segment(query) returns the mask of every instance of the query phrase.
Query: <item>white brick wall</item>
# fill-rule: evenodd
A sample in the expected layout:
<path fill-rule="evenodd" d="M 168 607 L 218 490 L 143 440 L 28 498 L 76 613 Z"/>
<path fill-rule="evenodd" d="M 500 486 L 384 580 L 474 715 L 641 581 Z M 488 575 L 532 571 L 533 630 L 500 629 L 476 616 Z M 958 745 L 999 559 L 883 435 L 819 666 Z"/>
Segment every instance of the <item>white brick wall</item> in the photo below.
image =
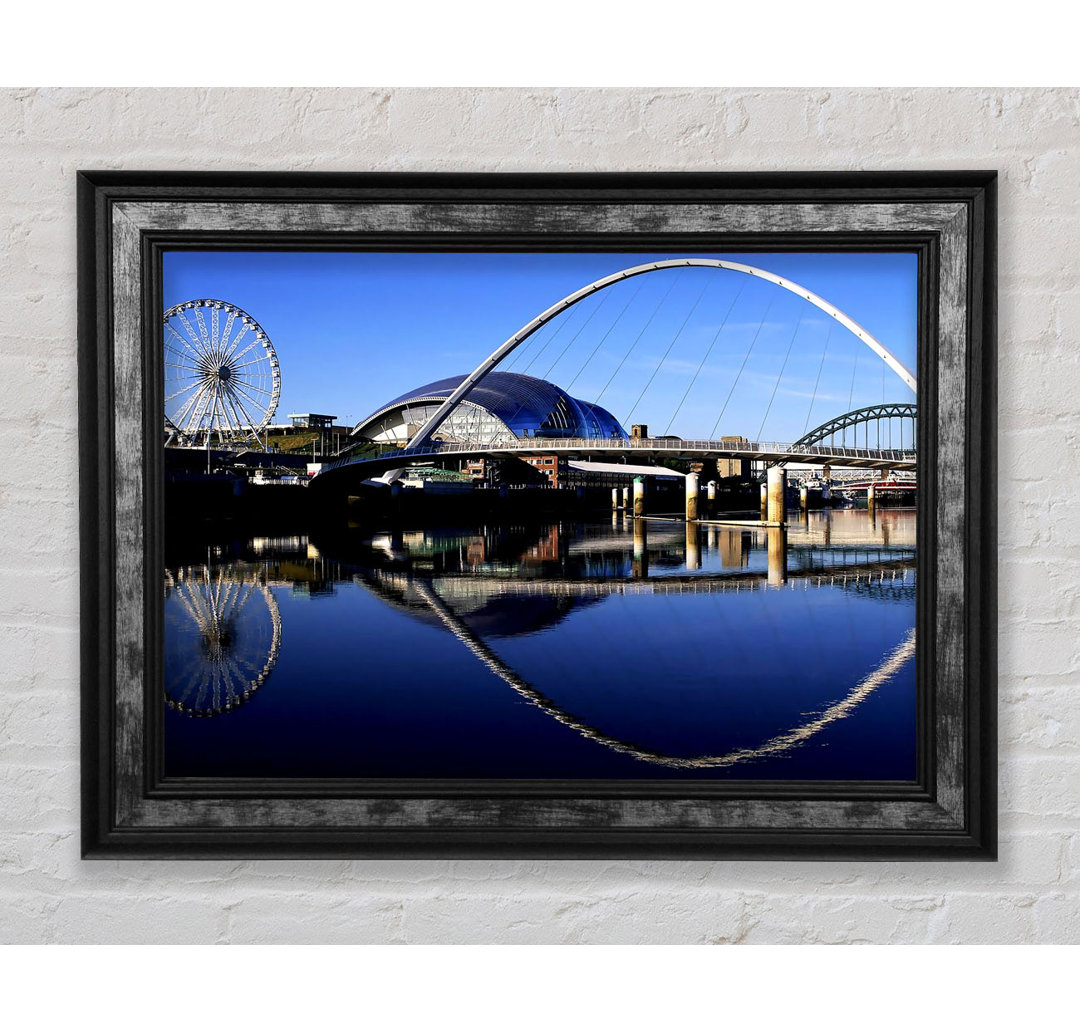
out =
<path fill-rule="evenodd" d="M 0 481 L 0 648 L 4 669 L 0 699 L 0 937 L 2 942 L 1007 942 L 1080 941 L 1080 634 L 1080 520 L 1076 505 L 1080 475 L 1080 92 L 1060 90 L 278 90 L 21 90 L 0 93 L 0 411 L 5 421 Z M 422 170 L 714 170 L 998 168 L 1000 172 L 1001 859 L 997 864 L 664 862 L 81 862 L 78 855 L 78 613 L 75 345 L 75 169 Z"/>

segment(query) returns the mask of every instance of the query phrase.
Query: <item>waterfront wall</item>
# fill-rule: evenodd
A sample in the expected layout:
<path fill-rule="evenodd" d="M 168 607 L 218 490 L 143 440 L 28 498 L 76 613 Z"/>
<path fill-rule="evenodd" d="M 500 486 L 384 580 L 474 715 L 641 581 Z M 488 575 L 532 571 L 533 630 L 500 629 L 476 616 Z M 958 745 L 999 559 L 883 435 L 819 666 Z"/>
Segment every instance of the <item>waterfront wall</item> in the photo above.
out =
<path fill-rule="evenodd" d="M 0 257 L 0 396 L 7 448 L 0 479 L 0 520 L 6 547 L 0 570 L 0 632 L 7 671 L 0 701 L 0 942 L 765 942 L 1076 942 L 1080 937 L 1080 704 L 1076 626 L 1080 611 L 1080 526 L 1075 505 L 1080 469 L 1074 414 L 1080 387 L 1078 236 L 1080 232 L 1080 101 L 1075 91 L 1033 90 L 142 90 L 8 90 L 0 92 Z M 999 168 L 1000 181 L 1000 711 L 1001 859 L 996 864 L 564 861 L 86 862 L 79 860 L 77 443 L 75 333 L 75 169 L 102 168 L 505 171 Z"/>

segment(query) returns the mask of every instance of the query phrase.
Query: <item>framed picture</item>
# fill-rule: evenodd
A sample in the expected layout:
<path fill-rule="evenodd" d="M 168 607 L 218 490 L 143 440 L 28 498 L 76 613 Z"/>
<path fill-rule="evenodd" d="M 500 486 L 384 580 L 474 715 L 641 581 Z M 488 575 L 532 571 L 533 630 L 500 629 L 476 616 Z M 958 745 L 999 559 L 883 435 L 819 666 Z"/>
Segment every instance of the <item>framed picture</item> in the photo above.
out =
<path fill-rule="evenodd" d="M 82 538 L 84 856 L 815 857 L 993 858 L 995 854 L 995 173 L 445 175 L 233 174 L 89 172 L 79 173 L 79 311 Z"/>

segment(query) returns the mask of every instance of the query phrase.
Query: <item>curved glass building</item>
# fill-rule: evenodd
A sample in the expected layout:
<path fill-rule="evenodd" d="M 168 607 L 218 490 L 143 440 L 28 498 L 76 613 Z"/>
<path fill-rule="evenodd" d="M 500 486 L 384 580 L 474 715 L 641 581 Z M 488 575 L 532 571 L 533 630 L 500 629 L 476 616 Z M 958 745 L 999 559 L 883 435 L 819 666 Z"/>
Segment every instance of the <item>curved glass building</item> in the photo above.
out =
<path fill-rule="evenodd" d="M 628 436 L 614 416 L 600 406 L 574 398 L 561 388 L 545 380 L 522 374 L 496 371 L 489 374 L 459 403 L 434 434 L 436 440 L 490 443 L 517 438 L 624 438 Z M 364 439 L 401 445 L 411 438 L 466 376 L 460 375 L 433 382 L 399 396 L 356 425 L 352 433 Z"/>

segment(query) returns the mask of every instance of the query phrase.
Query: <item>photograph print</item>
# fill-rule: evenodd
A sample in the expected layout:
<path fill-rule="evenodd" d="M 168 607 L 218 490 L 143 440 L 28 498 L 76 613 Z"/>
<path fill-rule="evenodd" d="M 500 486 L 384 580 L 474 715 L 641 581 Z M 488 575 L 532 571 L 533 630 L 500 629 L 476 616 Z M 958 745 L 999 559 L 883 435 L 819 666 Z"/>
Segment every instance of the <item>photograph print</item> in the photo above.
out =
<path fill-rule="evenodd" d="M 162 259 L 164 528 L 163 772 L 166 778 L 442 780 L 859 781 L 910 783 L 917 778 L 916 581 L 918 256 L 914 252 L 665 253 L 562 251 L 165 251 Z"/>

